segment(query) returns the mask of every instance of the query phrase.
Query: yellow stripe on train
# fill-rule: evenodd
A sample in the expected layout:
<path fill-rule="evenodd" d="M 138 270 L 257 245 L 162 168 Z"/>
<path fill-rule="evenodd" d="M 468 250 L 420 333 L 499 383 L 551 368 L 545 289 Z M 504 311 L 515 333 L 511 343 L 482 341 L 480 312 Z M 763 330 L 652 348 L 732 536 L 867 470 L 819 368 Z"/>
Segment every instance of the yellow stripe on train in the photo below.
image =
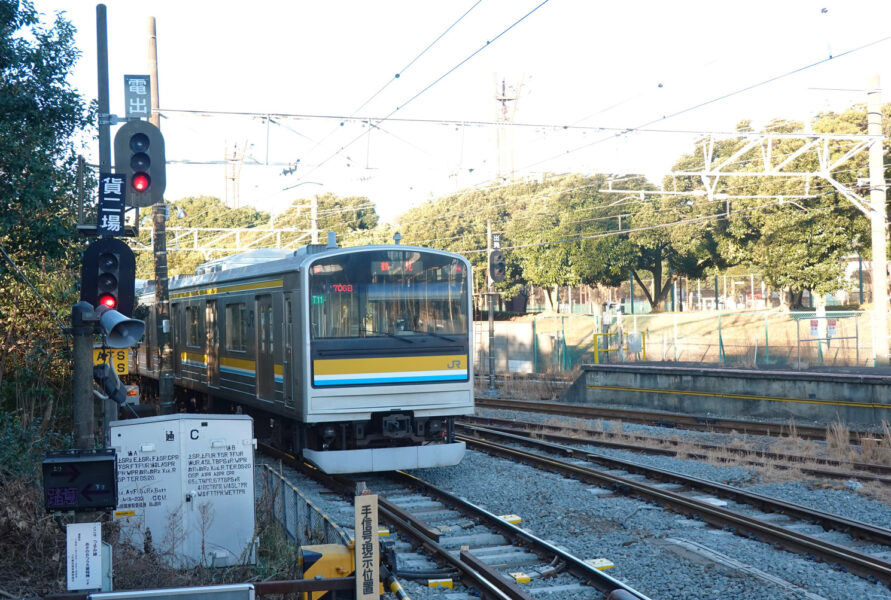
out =
<path fill-rule="evenodd" d="M 466 371 L 468 367 L 468 360 L 467 355 L 440 355 L 436 356 L 411 356 L 368 358 L 315 360 L 313 364 L 315 376 L 329 375 L 363 374 L 423 371 L 443 371 L 447 370 Z"/>
<path fill-rule="evenodd" d="M 270 280 L 266 281 L 204 289 L 187 292 L 182 292 L 170 294 L 170 299 L 177 299 L 224 293 L 228 293 L 264 289 L 271 289 L 283 287 L 283 280 Z"/>

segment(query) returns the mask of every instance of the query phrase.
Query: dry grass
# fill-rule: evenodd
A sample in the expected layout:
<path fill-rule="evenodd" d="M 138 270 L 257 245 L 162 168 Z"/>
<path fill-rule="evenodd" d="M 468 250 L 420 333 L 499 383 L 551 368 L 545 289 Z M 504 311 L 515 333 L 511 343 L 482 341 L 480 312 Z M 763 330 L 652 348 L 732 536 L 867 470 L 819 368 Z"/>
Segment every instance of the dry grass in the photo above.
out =
<path fill-rule="evenodd" d="M 40 488 L 24 478 L 8 478 L 0 482 L 0 590 L 4 596 L 18 598 L 65 591 L 65 536 L 61 529 L 44 511 Z"/>
<path fill-rule="evenodd" d="M 512 373 L 499 375 L 495 382 L 500 397 L 507 398 L 519 398 L 531 400 L 546 400 L 557 401 L 580 375 L 581 369 L 577 368 L 570 372 L 566 372 L 535 374 Z M 485 394 L 488 389 L 488 377 L 481 377 L 475 381 L 475 394 L 480 395 Z"/>
<path fill-rule="evenodd" d="M 45 513 L 41 488 L 30 479 L 9 477 L 0 480 L 0 598 L 33 598 L 66 593 L 66 540 L 64 526 Z M 107 515 L 101 515 L 103 540 L 112 545 L 115 590 L 150 589 L 162 587 L 211 585 L 294 578 L 296 574 L 296 547 L 289 543 L 261 501 L 257 507 L 257 523 L 260 548 L 258 565 L 220 568 L 199 567 L 183 570 L 171 569 L 155 555 L 120 543 L 118 524 L 109 520 Z"/>

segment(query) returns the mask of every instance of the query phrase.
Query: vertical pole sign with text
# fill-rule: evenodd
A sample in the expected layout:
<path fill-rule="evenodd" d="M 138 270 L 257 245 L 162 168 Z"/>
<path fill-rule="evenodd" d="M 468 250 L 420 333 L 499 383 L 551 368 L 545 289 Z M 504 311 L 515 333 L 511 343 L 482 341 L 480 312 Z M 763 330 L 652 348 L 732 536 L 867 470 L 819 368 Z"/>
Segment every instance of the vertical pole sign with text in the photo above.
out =
<path fill-rule="evenodd" d="M 67 590 L 79 590 L 102 589 L 101 523 L 71 523 L 66 525 L 66 546 L 67 550 L 66 569 Z"/>
<path fill-rule="evenodd" d="M 355 538 L 354 547 L 356 566 L 356 600 L 377 600 L 380 595 L 379 562 L 378 503 L 378 495 L 364 494 L 355 497 Z"/>
<path fill-rule="evenodd" d="M 123 232 L 126 204 L 126 175 L 104 173 L 100 175 L 97 233 L 98 237 L 111 236 L 121 236 Z"/>
<path fill-rule="evenodd" d="M 125 85 L 125 117 L 128 119 L 149 119 L 152 111 L 150 91 L 150 75 L 124 75 Z"/>

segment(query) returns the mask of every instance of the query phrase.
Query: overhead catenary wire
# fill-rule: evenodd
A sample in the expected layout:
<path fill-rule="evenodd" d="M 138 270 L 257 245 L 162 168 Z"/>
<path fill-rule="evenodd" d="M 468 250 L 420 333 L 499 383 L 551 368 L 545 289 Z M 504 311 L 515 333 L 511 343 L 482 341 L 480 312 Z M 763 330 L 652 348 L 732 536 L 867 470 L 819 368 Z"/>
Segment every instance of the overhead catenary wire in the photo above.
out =
<path fill-rule="evenodd" d="M 369 104 L 393 83 L 403 75 L 423 56 L 449 32 L 456 26 L 475 8 L 483 1 L 477 0 L 471 7 L 441 33 L 418 54 L 407 63 L 407 64 L 397 71 L 395 75 L 387 80 L 387 82 L 367 99 L 358 107 L 352 111 L 352 115 L 356 115 L 360 111 Z M 309 152 L 313 151 L 333 134 L 337 129 L 336 127 L 311 147 Z"/>
<path fill-rule="evenodd" d="M 412 103 L 466 63 L 517 26 L 551 0 L 544 0 L 498 34 L 462 60 L 398 106 L 386 116 L 379 120 L 377 124 L 391 119 L 394 114 Z M 368 133 L 368 131 L 362 133 L 336 151 L 327 158 L 323 160 L 304 176 L 307 177 L 351 146 Z"/>
<path fill-rule="evenodd" d="M 619 231 L 611 231 L 588 235 L 572 236 L 555 240 L 513 245 L 502 245 L 502 250 L 514 250 L 548 246 L 552 245 L 577 242 L 587 240 L 624 235 L 646 231 L 696 223 L 717 219 L 726 218 L 727 214 L 722 212 L 717 214 L 700 216 L 671 222 L 638 227 Z M 755 207 L 751 207 L 734 211 L 738 214 L 742 212 L 750 212 L 784 204 L 783 202 L 777 202 Z M 473 254 L 487 252 L 486 248 L 466 249 L 456 251 L 462 254 Z"/>
<path fill-rule="evenodd" d="M 615 136 L 621 136 L 640 131 L 653 125 L 696 110 L 777 81 L 831 61 L 844 57 L 890 40 L 891 36 L 886 36 L 867 43 L 817 61 L 771 77 L 701 102 L 630 128 Z M 602 138 L 575 148 L 525 166 L 524 169 L 536 166 L 564 156 L 605 142 L 614 139 L 614 136 Z"/>
<path fill-rule="evenodd" d="M 544 198 L 557 197 L 578 191 L 603 186 L 600 182 L 559 190 L 549 190 L 535 195 L 519 197 L 495 204 L 486 205 L 485 209 L 495 209 Z M 399 225 L 412 225 L 439 219 L 442 217 L 438 215 L 403 222 Z M 500 184 L 483 188 L 472 188 L 468 191 L 488 190 L 516 185 L 516 181 L 508 184 Z M 451 215 L 472 214 L 480 211 L 480 207 L 475 207 L 466 211 L 450 212 Z M 585 207 L 576 210 L 583 211 L 602 210 L 609 207 L 603 206 Z M 722 187 L 721 193 L 747 187 L 743 185 L 728 187 Z M 838 173 L 855 172 L 860 169 L 847 169 Z M 697 190 L 691 190 L 685 193 L 691 196 L 695 196 Z M 788 154 L 780 154 L 779 156 L 790 156 L 795 150 L 790 150 Z M 643 189 L 635 191 L 639 193 L 645 193 L 650 190 Z M 630 179 L 639 179 L 644 176 L 635 175 Z M 611 181 L 627 180 L 628 176 L 620 179 L 612 179 Z M 522 219 L 531 217 L 518 216 L 511 219 Z M 790 197 L 795 195 L 789 193 Z"/>

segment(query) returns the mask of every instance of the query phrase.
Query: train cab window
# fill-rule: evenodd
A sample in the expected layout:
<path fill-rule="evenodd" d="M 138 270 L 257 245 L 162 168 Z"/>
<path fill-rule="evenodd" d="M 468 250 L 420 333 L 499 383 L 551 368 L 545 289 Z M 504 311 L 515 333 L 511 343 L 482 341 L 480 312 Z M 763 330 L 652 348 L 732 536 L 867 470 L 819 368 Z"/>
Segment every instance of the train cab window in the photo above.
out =
<path fill-rule="evenodd" d="M 323 339 L 410 336 L 454 336 L 456 343 L 468 330 L 468 284 L 465 263 L 450 256 L 413 250 L 382 250 L 338 256 L 319 260 L 309 268 L 309 286 L 312 339 Z"/>
<path fill-rule="evenodd" d="M 225 324 L 226 338 L 226 346 L 227 350 L 246 351 L 246 332 L 247 328 L 246 315 L 246 303 L 234 303 L 226 306 Z"/>
<path fill-rule="evenodd" d="M 187 332 L 186 339 L 186 345 L 194 347 L 199 347 L 199 323 L 200 315 L 199 307 L 195 306 L 188 306 L 185 308 L 186 328 Z"/>

